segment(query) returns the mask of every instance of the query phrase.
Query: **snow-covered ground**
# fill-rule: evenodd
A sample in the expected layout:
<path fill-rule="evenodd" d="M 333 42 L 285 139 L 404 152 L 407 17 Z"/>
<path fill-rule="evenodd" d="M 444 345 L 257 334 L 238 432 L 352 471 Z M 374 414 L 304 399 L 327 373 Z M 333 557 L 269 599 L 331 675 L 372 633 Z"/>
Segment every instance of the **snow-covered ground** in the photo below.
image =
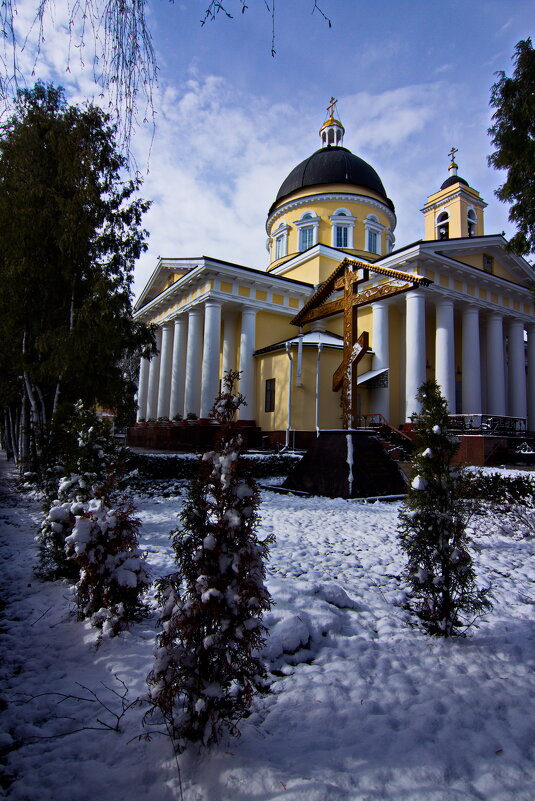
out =
<path fill-rule="evenodd" d="M 228 738 L 208 752 L 191 751 L 180 756 L 178 768 L 167 736 L 157 733 L 143 740 L 143 706 L 128 706 L 146 691 L 145 678 L 151 667 L 157 612 L 125 633 L 95 648 L 95 631 L 74 619 L 68 584 L 38 582 L 32 572 L 35 562 L 34 530 L 41 516 L 38 501 L 4 492 L 0 497 L 1 594 L 3 599 L 2 650 L 1 746 L 5 746 L 3 795 L 13 801 L 269 801 L 531 801 L 535 796 L 535 541 L 478 533 L 473 546 L 481 584 L 492 584 L 495 608 L 463 638 L 440 641 L 426 636 L 404 611 L 403 562 L 396 536 L 399 503 L 356 504 L 350 501 L 283 496 L 263 491 L 261 534 L 276 533 L 269 569 L 269 587 L 275 603 L 266 621 L 271 633 L 265 652 L 273 673 L 272 693 L 257 700 L 239 739 Z M 182 504 L 182 497 L 138 497 L 143 543 L 156 576 L 170 571 L 173 566 L 168 538 Z M 5 490 L 9 474 L 5 461 L 0 461 Z"/>

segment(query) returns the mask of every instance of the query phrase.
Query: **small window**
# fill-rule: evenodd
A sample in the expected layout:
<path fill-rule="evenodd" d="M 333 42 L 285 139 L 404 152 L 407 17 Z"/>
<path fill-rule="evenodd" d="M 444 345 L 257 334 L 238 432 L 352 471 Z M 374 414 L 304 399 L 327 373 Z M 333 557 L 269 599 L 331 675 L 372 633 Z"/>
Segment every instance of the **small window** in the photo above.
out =
<path fill-rule="evenodd" d="M 275 378 L 271 378 L 266 380 L 265 385 L 265 412 L 274 412 L 275 408 Z"/>
<path fill-rule="evenodd" d="M 299 248 L 301 252 L 313 246 L 313 227 L 302 227 L 299 232 Z"/>
<path fill-rule="evenodd" d="M 275 241 L 275 260 L 282 258 L 285 254 L 285 236 L 278 236 Z"/>
<path fill-rule="evenodd" d="M 493 257 L 485 254 L 483 256 L 483 268 L 486 273 L 492 274 L 493 272 Z"/>
<path fill-rule="evenodd" d="M 348 230 L 347 226 L 336 226 L 336 248 L 348 248 Z"/>
<path fill-rule="evenodd" d="M 378 237 L 377 236 L 377 232 L 369 230 L 368 233 L 368 251 L 372 253 L 378 253 L 377 242 Z"/>

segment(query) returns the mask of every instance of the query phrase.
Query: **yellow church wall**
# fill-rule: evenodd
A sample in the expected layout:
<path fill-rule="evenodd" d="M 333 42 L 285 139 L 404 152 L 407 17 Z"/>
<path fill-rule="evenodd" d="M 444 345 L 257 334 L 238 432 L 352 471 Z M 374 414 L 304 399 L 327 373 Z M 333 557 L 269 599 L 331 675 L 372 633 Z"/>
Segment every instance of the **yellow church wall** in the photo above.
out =
<path fill-rule="evenodd" d="M 294 362 L 293 386 L 292 399 L 292 427 L 298 430 L 313 430 L 316 425 L 316 386 L 317 348 L 313 347 L 303 348 L 302 371 L 302 387 L 297 387 L 297 346 L 292 351 Z M 329 349 L 325 349 L 321 351 L 320 364 L 320 385 L 319 422 L 320 428 L 341 428 L 341 417 L 340 394 L 332 391 L 332 377 L 342 358 L 342 351 Z"/>
<path fill-rule="evenodd" d="M 389 312 L 389 389 L 390 411 L 390 421 L 397 425 L 404 420 L 405 413 L 403 400 L 404 396 L 404 390 L 402 393 L 402 380 L 401 367 L 403 359 L 402 344 L 404 342 L 403 327 L 403 317 L 400 309 L 396 306 L 391 306 Z"/>
<path fill-rule="evenodd" d="M 287 425 L 288 393 L 289 359 L 284 351 L 278 351 L 256 357 L 257 367 L 257 413 L 256 418 L 257 424 L 264 430 L 269 431 L 285 429 Z M 275 378 L 275 408 L 273 412 L 265 412 L 265 390 L 266 380 Z"/>
<path fill-rule="evenodd" d="M 314 285 L 319 283 L 324 279 L 320 278 L 320 267 L 319 258 L 313 259 L 283 272 L 284 277 L 306 282 L 310 283 Z M 331 271 L 333 271 L 334 265 Z"/>
<path fill-rule="evenodd" d="M 289 318 L 272 312 L 264 311 L 259 311 L 256 317 L 256 333 L 255 348 L 259 349 L 293 337 L 298 334 L 298 327 L 290 325 Z"/>
<path fill-rule="evenodd" d="M 360 336 L 363 331 L 368 331 L 370 338 L 370 346 L 373 351 L 373 314 L 371 305 L 358 309 L 357 320 L 358 336 Z"/>
<path fill-rule="evenodd" d="M 285 430 L 288 424 L 288 387 L 290 362 L 286 351 L 277 351 L 273 353 L 263 354 L 257 357 L 257 424 L 264 430 Z M 298 350 L 297 345 L 291 348 L 293 364 L 292 391 L 291 429 L 300 430 L 314 430 L 316 425 L 316 387 L 317 347 L 304 347 L 302 357 L 301 386 L 297 386 L 297 364 Z M 341 417 L 340 394 L 332 392 L 332 376 L 339 364 L 342 357 L 342 351 L 324 348 L 320 356 L 320 375 L 319 428 L 341 428 Z M 275 408 L 273 412 L 265 412 L 265 392 L 266 380 L 275 378 Z"/>
<path fill-rule="evenodd" d="M 514 283 L 518 283 L 517 279 L 495 258 L 493 258 L 492 265 L 492 275 L 505 279 Z M 482 253 L 478 254 L 468 254 L 460 256 L 459 260 L 479 270 L 484 271 L 483 259 L 486 254 Z"/>

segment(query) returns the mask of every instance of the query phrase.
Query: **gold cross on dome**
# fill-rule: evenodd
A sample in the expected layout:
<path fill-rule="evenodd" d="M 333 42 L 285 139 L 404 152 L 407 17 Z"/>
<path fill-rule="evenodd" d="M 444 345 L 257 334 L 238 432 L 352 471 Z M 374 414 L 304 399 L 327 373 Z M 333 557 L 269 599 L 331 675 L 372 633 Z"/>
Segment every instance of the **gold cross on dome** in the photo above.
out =
<path fill-rule="evenodd" d="M 330 102 L 327 108 L 327 112 L 328 110 L 330 118 L 334 117 L 334 110 L 335 106 L 338 101 L 333 97 L 331 97 Z"/>
<path fill-rule="evenodd" d="M 458 149 L 454 147 L 453 146 L 448 154 L 448 155 L 451 159 L 452 163 L 454 161 L 455 157 L 455 155 L 458 151 Z"/>

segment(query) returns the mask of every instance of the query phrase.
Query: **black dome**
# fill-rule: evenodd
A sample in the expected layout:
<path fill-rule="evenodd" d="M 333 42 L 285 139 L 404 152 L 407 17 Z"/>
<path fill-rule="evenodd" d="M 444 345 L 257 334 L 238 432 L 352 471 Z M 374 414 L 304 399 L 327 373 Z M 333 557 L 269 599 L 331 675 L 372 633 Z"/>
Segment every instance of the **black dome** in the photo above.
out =
<path fill-rule="evenodd" d="M 469 186 L 468 182 L 463 178 L 457 175 L 452 175 L 443 182 L 441 186 L 441 191 L 457 183 L 465 184 L 465 186 Z"/>
<path fill-rule="evenodd" d="M 394 211 L 394 206 L 391 200 L 387 197 L 383 184 L 376 171 L 366 162 L 344 147 L 336 146 L 327 146 L 318 150 L 295 167 L 290 173 L 282 184 L 270 212 L 277 203 L 295 191 L 317 185 L 338 183 L 355 185 L 372 190 L 384 198 L 386 204 Z"/>

